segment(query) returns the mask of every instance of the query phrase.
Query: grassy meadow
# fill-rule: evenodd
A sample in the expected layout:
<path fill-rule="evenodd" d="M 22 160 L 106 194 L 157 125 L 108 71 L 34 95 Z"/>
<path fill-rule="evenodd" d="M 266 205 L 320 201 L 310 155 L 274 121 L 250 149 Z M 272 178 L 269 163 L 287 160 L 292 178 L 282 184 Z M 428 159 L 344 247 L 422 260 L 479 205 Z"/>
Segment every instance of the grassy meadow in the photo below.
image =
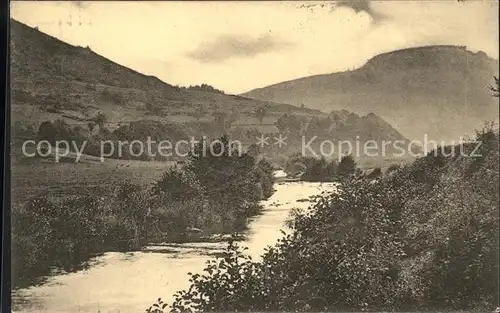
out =
<path fill-rule="evenodd" d="M 140 185 L 147 186 L 155 182 L 173 162 L 140 161 L 107 159 L 102 163 L 98 160 L 87 156 L 87 160 L 79 163 L 57 163 L 53 161 L 38 159 L 29 159 L 22 161 L 13 161 L 11 169 L 11 198 L 13 206 L 17 204 L 22 204 L 28 200 L 40 196 L 46 196 L 55 200 L 73 196 L 92 195 L 102 196 L 112 194 L 117 186 L 127 181 Z"/>

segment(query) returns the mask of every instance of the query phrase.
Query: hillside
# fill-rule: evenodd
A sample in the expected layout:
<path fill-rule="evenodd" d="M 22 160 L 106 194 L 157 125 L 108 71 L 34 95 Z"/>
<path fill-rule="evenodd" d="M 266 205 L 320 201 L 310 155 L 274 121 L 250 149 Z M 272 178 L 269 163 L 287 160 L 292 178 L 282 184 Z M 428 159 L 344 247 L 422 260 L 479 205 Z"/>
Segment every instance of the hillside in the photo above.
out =
<path fill-rule="evenodd" d="M 472 134 L 473 130 L 487 121 L 498 119 L 498 100 L 491 97 L 487 86 L 492 83 L 492 76 L 498 73 L 498 61 L 490 58 L 483 52 L 473 53 L 463 47 L 447 46 L 426 46 L 395 51 L 378 55 L 371 59 L 361 68 L 351 71 L 306 77 L 253 90 L 241 95 L 260 100 L 282 102 L 327 111 L 344 109 L 358 113 L 375 112 L 396 128 L 404 135 L 413 139 L 423 140 L 423 136 L 427 134 L 429 138 L 443 140 L 457 140 L 465 134 Z"/>
<path fill-rule="evenodd" d="M 11 71 L 12 93 L 12 116 L 14 121 L 27 122 L 39 122 L 63 117 L 71 123 L 77 123 L 99 110 L 107 115 L 111 124 L 141 119 L 188 121 L 198 119 L 197 114 L 202 114 L 211 118 L 211 112 L 217 110 L 222 111 L 237 110 L 244 115 L 251 115 L 255 108 L 267 105 L 269 114 L 285 112 L 292 112 L 303 115 L 322 115 L 318 111 L 307 109 L 298 109 L 293 106 L 249 99 L 240 96 L 220 94 L 217 89 L 213 92 L 205 91 L 201 88 L 178 88 L 162 81 L 155 77 L 145 75 L 123 66 L 97 54 L 87 47 L 73 46 L 14 20 L 11 20 Z"/>
<path fill-rule="evenodd" d="M 205 135 L 211 137 L 218 136 L 224 131 L 246 144 L 253 144 L 260 133 L 274 134 L 285 132 L 291 136 L 287 146 L 279 150 L 269 147 L 270 156 L 284 155 L 301 151 L 301 135 L 316 136 L 327 139 L 359 141 L 374 140 L 407 140 L 398 131 L 374 113 L 359 115 L 345 110 L 325 113 L 319 110 L 253 99 L 237 95 L 229 95 L 208 85 L 193 86 L 188 88 L 173 86 L 154 77 L 145 75 L 123 66 L 97 54 L 87 47 L 73 46 L 11 19 L 11 40 L 12 122 L 15 127 L 32 129 L 36 132 L 41 122 L 61 119 L 70 126 L 59 125 L 68 136 L 93 137 L 96 146 L 100 139 L 141 139 L 149 135 L 161 141 L 166 129 L 173 130 L 173 140 L 186 139 L 184 135 L 195 136 Z M 100 111 L 106 118 L 104 133 L 100 134 L 102 127 L 87 129 L 89 123 Z M 260 120 L 255 111 L 265 107 L 265 113 Z M 283 117 L 279 128 L 276 123 Z M 100 132 L 94 135 L 94 129 Z"/>

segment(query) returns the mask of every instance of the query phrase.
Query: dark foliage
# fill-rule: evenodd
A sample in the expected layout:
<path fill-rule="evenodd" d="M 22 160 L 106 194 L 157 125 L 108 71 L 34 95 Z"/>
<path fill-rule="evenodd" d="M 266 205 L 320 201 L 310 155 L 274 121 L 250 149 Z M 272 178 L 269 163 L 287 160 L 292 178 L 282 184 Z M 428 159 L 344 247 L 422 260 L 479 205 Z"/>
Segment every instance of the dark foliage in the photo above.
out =
<path fill-rule="evenodd" d="M 341 158 L 341 160 L 338 165 L 338 174 L 341 178 L 346 179 L 351 178 L 356 172 L 357 165 L 354 159 L 351 155 L 346 155 Z"/>
<path fill-rule="evenodd" d="M 224 91 L 217 89 L 210 85 L 206 84 L 203 84 L 199 85 L 194 85 L 187 87 L 178 87 L 182 90 L 186 90 L 201 91 L 215 93 L 220 94 L 224 94 Z"/>
<path fill-rule="evenodd" d="M 44 122 L 40 125 L 36 134 L 36 140 L 46 140 L 53 145 L 59 140 L 64 140 L 68 142 L 72 142 L 73 141 L 80 144 L 86 138 L 82 133 L 81 129 L 75 126 L 71 126 L 63 120 L 58 119 L 52 122 L 48 121 Z"/>
<path fill-rule="evenodd" d="M 498 143 L 498 133 L 486 131 L 477 135 L 483 146 L 477 159 L 461 155 L 451 155 L 437 152 L 420 159 L 376 181 L 354 178 L 343 184 L 339 192 L 321 196 L 309 210 L 297 214 L 291 224 L 292 232 L 286 235 L 273 247 L 268 248 L 261 262 L 254 262 L 231 242 L 225 256 L 209 262 L 203 274 L 191 274 L 191 287 L 178 293 L 173 304 L 150 312 L 253 311 L 372 311 L 437 310 L 490 310 L 498 304 L 498 202 Z M 467 144 L 466 154 L 476 148 Z M 457 147 L 448 147 L 447 153 Z"/>

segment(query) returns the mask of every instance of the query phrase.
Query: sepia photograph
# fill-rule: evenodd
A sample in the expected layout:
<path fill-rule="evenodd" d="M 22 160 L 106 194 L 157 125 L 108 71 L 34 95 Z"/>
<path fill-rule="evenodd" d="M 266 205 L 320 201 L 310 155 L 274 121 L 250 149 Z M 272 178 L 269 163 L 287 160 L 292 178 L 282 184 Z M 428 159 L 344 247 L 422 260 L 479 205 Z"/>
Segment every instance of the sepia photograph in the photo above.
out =
<path fill-rule="evenodd" d="M 495 0 L 185 1 L 18 1 L 10 1 L 8 73 L 9 77 L 10 169 L 10 226 L 11 313 L 341 312 L 500 312 L 499 167 L 499 2 Z"/>

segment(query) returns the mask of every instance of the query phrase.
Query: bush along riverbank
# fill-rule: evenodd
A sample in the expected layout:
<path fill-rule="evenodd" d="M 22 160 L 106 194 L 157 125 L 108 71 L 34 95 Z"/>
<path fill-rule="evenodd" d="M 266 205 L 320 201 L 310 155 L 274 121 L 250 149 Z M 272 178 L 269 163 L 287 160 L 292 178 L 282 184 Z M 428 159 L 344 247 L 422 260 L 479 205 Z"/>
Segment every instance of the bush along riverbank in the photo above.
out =
<path fill-rule="evenodd" d="M 459 145 L 439 148 L 409 165 L 394 169 L 387 175 L 374 180 L 354 179 L 342 184 L 340 192 L 320 197 L 310 210 L 297 213 L 292 223 L 292 231 L 267 250 L 261 262 L 254 262 L 234 243 L 230 243 L 225 256 L 209 262 L 203 273 L 190 275 L 190 289 L 177 292 L 173 303 L 167 304 L 160 301 L 150 308 L 148 312 L 254 311 L 367 311 L 444 310 L 493 310 L 498 304 L 498 225 L 498 190 L 499 186 L 498 131 L 486 130 L 476 136 L 482 144 L 476 152 L 477 157 L 470 157 L 477 144 L 464 144 L 465 156 L 461 155 Z"/>
<path fill-rule="evenodd" d="M 46 197 L 36 197 L 21 207 L 12 208 L 12 278 L 14 287 L 26 286 L 36 282 L 36 278 L 49 273 L 51 267 L 69 270 L 80 268 L 92 255 L 108 251 L 126 251 L 139 249 L 147 243 L 161 241 L 178 242 L 195 240 L 194 236 L 202 236 L 217 233 L 230 233 L 243 231 L 246 227 L 247 218 L 258 213 L 260 209 L 259 201 L 272 196 L 274 179 L 272 165 L 266 160 L 253 157 L 231 146 L 229 138 L 225 135 L 211 151 L 208 144 L 198 144 L 191 153 L 189 162 L 182 167 L 168 169 L 160 180 L 151 188 L 125 183 L 117 188 L 114 194 L 104 198 L 90 197 L 73 197 L 57 203 Z"/>
<path fill-rule="evenodd" d="M 348 180 L 355 176 L 359 177 L 363 175 L 362 170 L 358 168 L 353 156 L 349 155 L 344 155 L 338 163 L 334 160 L 327 161 L 325 158 L 316 158 L 297 154 L 290 157 L 285 164 L 284 170 L 290 178 L 296 177 L 303 181 L 314 182 L 334 182 L 344 180 Z"/>

